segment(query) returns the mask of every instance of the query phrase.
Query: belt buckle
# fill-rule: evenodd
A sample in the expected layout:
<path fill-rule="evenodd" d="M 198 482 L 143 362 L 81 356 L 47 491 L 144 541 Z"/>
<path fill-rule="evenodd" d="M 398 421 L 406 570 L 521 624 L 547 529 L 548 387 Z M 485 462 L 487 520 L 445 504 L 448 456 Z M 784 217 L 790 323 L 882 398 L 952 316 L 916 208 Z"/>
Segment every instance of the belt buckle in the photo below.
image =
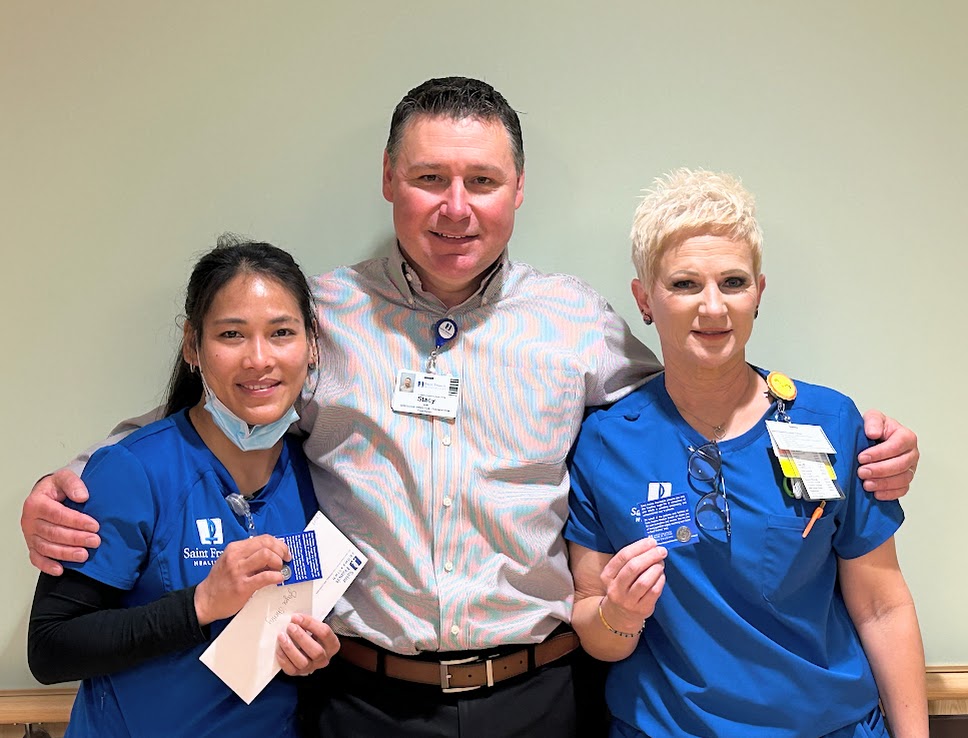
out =
<path fill-rule="evenodd" d="M 450 687 L 450 680 L 452 676 L 449 672 L 448 666 L 457 665 L 479 662 L 479 656 L 472 656 L 467 658 L 442 661 L 439 662 L 440 670 L 440 686 L 443 693 L 454 693 L 465 692 L 480 689 L 483 685 L 476 685 L 464 687 Z M 490 687 L 494 686 L 492 661 L 489 659 L 485 659 L 486 681 L 486 686 Z"/>

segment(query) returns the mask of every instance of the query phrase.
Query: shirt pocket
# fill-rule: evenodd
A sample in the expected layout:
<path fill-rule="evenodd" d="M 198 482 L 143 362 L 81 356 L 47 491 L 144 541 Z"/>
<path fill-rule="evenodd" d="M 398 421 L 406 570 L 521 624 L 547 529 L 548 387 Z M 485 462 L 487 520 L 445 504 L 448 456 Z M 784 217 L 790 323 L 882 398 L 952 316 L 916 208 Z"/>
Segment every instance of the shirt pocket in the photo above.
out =
<path fill-rule="evenodd" d="M 462 398 L 465 407 L 471 402 L 477 419 L 472 430 L 483 456 L 511 461 L 535 461 L 555 464 L 564 460 L 575 438 L 584 410 L 584 392 L 581 378 L 574 372 L 559 368 L 527 369 L 503 365 L 484 385 L 477 388 L 477 398 Z"/>
<path fill-rule="evenodd" d="M 834 516 L 829 514 L 819 517 L 807 537 L 802 537 L 809 518 L 774 515 L 769 515 L 764 536 L 763 554 L 761 558 L 761 592 L 763 597 L 776 608 L 788 612 L 798 612 L 805 608 L 813 609 L 829 599 L 823 595 L 829 581 L 830 592 L 836 573 L 836 562 L 832 547 L 832 541 L 836 528 Z"/>

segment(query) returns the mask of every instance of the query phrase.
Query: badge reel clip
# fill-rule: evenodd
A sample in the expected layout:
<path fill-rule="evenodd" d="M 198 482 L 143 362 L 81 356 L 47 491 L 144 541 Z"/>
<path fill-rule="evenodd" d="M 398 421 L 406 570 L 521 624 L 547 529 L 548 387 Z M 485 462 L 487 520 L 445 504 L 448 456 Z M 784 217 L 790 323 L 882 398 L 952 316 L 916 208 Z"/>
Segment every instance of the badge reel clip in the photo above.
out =
<path fill-rule="evenodd" d="M 458 329 L 455 320 L 448 318 L 444 318 L 435 323 L 433 328 L 434 334 L 435 347 L 429 355 L 427 363 L 427 373 L 436 373 L 436 360 L 441 350 L 456 334 Z"/>
<path fill-rule="evenodd" d="M 244 519 L 246 523 L 247 535 L 252 538 L 255 534 L 255 527 L 250 505 L 247 499 L 240 494 L 236 493 L 232 493 L 225 497 L 226 501 L 234 513 L 240 518 Z"/>
<path fill-rule="evenodd" d="M 790 378 L 779 372 L 769 372 L 766 381 L 769 395 L 775 400 L 776 406 L 773 417 L 773 421 L 791 423 L 792 419 L 786 412 L 786 403 L 795 399 L 797 392 L 795 384 Z M 803 495 L 802 482 L 799 478 L 784 473 L 783 483 L 785 494 L 796 499 L 801 499 Z M 775 453 L 779 456 L 778 450 L 774 450 Z"/>
<path fill-rule="evenodd" d="M 797 391 L 794 382 L 787 376 L 779 372 L 770 372 L 766 379 L 769 394 L 776 400 L 776 409 L 774 413 L 774 420 L 788 423 L 792 422 L 790 417 L 785 411 L 787 402 L 792 402 L 796 397 Z"/>

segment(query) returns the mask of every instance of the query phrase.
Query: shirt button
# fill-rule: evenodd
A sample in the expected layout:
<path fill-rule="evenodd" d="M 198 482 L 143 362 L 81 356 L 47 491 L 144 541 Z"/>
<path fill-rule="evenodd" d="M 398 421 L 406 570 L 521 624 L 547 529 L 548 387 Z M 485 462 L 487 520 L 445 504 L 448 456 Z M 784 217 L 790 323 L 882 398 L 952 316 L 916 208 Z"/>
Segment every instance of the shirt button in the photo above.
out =
<path fill-rule="evenodd" d="M 451 634 L 455 636 L 459 635 L 460 634 L 460 630 L 459 626 L 455 625 L 453 625 L 450 630 Z"/>
<path fill-rule="evenodd" d="M 448 497 L 445 497 L 442 502 L 443 506 L 446 507 L 450 507 L 452 504 L 452 498 Z"/>
<path fill-rule="evenodd" d="M 442 437 L 442 441 L 443 445 L 447 446 L 451 445 L 451 437 L 448 435 L 446 435 Z"/>
<path fill-rule="evenodd" d="M 449 562 L 445 562 L 444 567 L 445 571 L 449 572 L 453 572 L 454 566 L 452 562 L 448 561 Z"/>

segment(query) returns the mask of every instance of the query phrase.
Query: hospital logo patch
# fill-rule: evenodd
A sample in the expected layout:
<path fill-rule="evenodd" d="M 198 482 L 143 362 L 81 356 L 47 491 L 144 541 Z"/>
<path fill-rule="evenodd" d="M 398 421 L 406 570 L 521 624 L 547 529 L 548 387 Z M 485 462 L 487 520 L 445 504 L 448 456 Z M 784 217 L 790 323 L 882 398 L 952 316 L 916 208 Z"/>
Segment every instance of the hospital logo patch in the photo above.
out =
<path fill-rule="evenodd" d="M 196 525 L 199 535 L 200 543 L 204 545 L 219 545 L 223 544 L 223 533 L 222 522 L 220 518 L 207 518 L 205 519 L 196 519 Z"/>

